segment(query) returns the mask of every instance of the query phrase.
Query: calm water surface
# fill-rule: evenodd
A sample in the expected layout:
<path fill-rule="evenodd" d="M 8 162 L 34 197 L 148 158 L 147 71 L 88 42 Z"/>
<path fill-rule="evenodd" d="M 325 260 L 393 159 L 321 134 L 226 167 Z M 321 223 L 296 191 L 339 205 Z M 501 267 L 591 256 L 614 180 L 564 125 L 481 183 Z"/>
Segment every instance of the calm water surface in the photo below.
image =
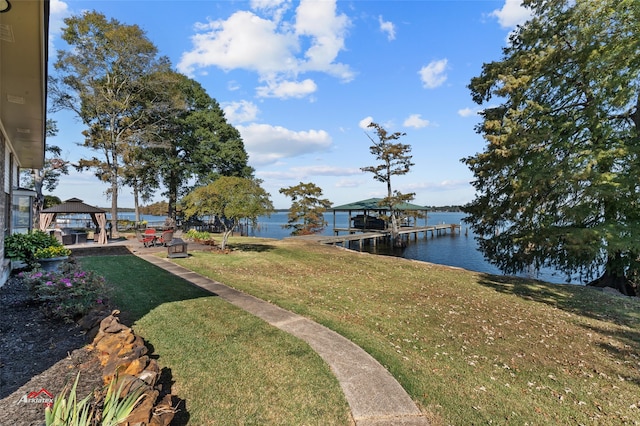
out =
<path fill-rule="evenodd" d="M 407 248 L 397 249 L 378 244 L 375 248 L 365 243 L 363 250 L 376 254 L 397 256 L 405 258 L 458 267 L 474 271 L 500 275 L 501 271 L 486 261 L 478 249 L 477 243 L 472 232 L 463 221 L 464 213 L 430 213 L 427 220 L 427 225 L 444 224 L 462 224 L 461 233 L 424 238 L 421 233 L 417 241 L 411 240 Z M 259 217 L 258 226 L 248 231 L 251 236 L 281 239 L 290 236 L 290 230 L 282 228 L 287 222 L 287 212 L 277 212 L 268 217 Z M 565 275 L 550 269 L 546 269 L 537 274 L 521 274 L 530 277 L 553 283 L 567 283 Z M 339 228 L 348 226 L 348 214 L 345 212 L 335 213 L 335 226 Z M 327 213 L 324 219 L 330 224 L 322 235 L 333 235 L 334 219 L 334 213 Z M 424 225 L 424 220 L 417 221 L 420 226 Z M 354 243 L 353 248 L 358 250 L 358 243 Z M 577 278 L 571 281 L 578 284 Z M 468 231 L 467 236 L 464 231 Z"/>

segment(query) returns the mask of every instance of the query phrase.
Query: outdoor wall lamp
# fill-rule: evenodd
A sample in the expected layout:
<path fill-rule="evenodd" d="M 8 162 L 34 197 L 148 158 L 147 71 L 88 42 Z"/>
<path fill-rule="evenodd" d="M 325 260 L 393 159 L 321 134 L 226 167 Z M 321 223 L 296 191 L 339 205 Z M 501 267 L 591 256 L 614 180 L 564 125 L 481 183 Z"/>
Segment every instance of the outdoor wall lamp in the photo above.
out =
<path fill-rule="evenodd" d="M 11 9 L 11 5 L 8 0 L 0 0 L 0 13 L 8 12 Z"/>

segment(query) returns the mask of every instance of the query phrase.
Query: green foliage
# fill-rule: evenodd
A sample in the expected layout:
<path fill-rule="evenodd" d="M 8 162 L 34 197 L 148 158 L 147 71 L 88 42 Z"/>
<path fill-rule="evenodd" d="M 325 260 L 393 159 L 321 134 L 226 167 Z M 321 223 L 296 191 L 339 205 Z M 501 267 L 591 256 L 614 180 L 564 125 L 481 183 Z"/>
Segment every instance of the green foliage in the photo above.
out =
<path fill-rule="evenodd" d="M 124 382 L 116 392 L 114 384 L 118 381 L 114 378 L 110 383 L 106 390 L 101 410 L 95 410 L 96 404 L 91 402 L 91 394 L 78 402 L 77 397 L 77 387 L 80 376 L 79 372 L 71 389 L 65 388 L 60 396 L 56 397 L 53 407 L 45 407 L 45 426 L 91 426 L 95 425 L 106 426 L 116 426 L 124 422 L 135 407 L 144 397 L 143 390 L 139 388 L 128 393 L 125 397 L 121 398 Z"/>
<path fill-rule="evenodd" d="M 140 123 L 147 123 L 148 116 L 153 113 L 155 94 L 163 93 L 162 81 L 153 77 L 158 73 L 169 70 L 170 65 L 166 59 L 157 57 L 157 48 L 146 36 L 143 30 L 136 25 L 125 25 L 114 19 L 108 20 L 104 15 L 94 11 L 88 11 L 79 16 L 66 17 L 61 37 L 70 48 L 65 51 L 59 51 L 49 83 L 49 92 L 53 111 L 64 109 L 75 112 L 87 129 L 82 132 L 85 137 L 83 146 L 96 152 L 95 156 L 78 161 L 78 168 L 93 170 L 97 178 L 110 184 L 109 192 L 112 202 L 111 209 L 112 223 L 115 232 L 116 226 L 118 193 L 128 164 L 124 157 L 131 152 L 131 148 L 143 143 L 145 134 L 141 132 Z"/>
<path fill-rule="evenodd" d="M 383 127 L 376 123 L 372 122 L 368 126 L 376 131 L 378 140 L 377 141 L 367 134 L 373 145 L 370 146 L 370 151 L 380 163 L 374 166 L 362 167 L 361 170 L 365 172 L 370 172 L 374 174 L 374 179 L 386 184 L 387 190 L 387 196 L 380 201 L 380 205 L 389 208 L 389 212 L 392 224 L 392 232 L 395 240 L 399 241 L 398 237 L 399 227 L 396 210 L 396 206 L 403 203 L 412 201 L 415 197 L 415 193 L 404 194 L 392 188 L 392 176 L 398 176 L 407 174 L 414 163 L 410 162 L 413 156 L 409 155 L 412 146 L 396 142 L 401 137 L 406 135 L 405 133 L 397 132 L 390 134 Z"/>
<path fill-rule="evenodd" d="M 603 273 L 606 283 L 626 293 L 634 294 L 623 278 L 639 268 L 640 240 L 640 194 L 637 176 L 640 165 L 640 112 L 638 108 L 640 96 L 640 3 L 636 1 L 586 0 L 582 1 L 525 2 L 533 11 L 532 19 L 513 33 L 500 61 L 485 64 L 481 75 L 472 79 L 470 87 L 474 100 L 480 104 L 491 103 L 482 113 L 482 121 L 477 130 L 488 141 L 485 151 L 462 160 L 469 166 L 475 177 L 476 199 L 466 208 L 471 226 L 479 237 L 479 245 L 486 258 L 508 274 L 530 268 L 555 267 L 568 274 L 580 272 L 586 280 Z"/>
<path fill-rule="evenodd" d="M 140 211 L 142 214 L 159 216 L 163 216 L 167 215 L 169 206 L 166 201 L 161 201 L 159 202 L 153 203 L 147 206 L 140 207 Z"/>
<path fill-rule="evenodd" d="M 185 233 L 185 236 L 189 239 L 196 241 L 196 240 L 203 241 L 208 241 L 213 239 L 211 233 L 204 231 L 198 231 L 194 229 L 191 229 Z"/>
<path fill-rule="evenodd" d="M 54 245 L 56 246 L 51 246 L 43 248 L 40 248 L 35 251 L 34 256 L 37 259 L 44 259 L 61 257 L 65 257 L 71 255 L 71 250 L 63 246 L 59 245 Z"/>
<path fill-rule="evenodd" d="M 171 99 L 175 106 L 170 114 L 162 121 L 163 125 L 155 131 L 158 145 L 153 150 L 156 160 L 156 167 L 169 199 L 168 207 L 164 213 L 175 219 L 177 202 L 180 197 L 192 189 L 193 185 L 200 186 L 211 183 L 220 176 L 250 177 L 254 171 L 247 165 L 248 157 L 239 131 L 227 122 L 219 103 L 207 94 L 204 88 L 196 81 L 178 73 L 165 73 L 162 77 L 166 82 L 163 89 L 163 94 Z"/>
<path fill-rule="evenodd" d="M 43 207 L 44 209 L 52 207 L 57 205 L 62 204 L 62 202 L 60 198 L 56 196 L 50 195 L 45 195 L 44 198 L 44 203 Z"/>
<path fill-rule="evenodd" d="M 33 271 L 19 274 L 31 288 L 37 301 L 41 303 L 42 310 L 49 316 L 67 321 L 76 320 L 98 305 L 104 304 L 106 300 L 106 291 L 104 278 L 91 271 L 85 271 L 72 262 L 67 262 L 56 272 L 45 272 L 37 269 Z"/>
<path fill-rule="evenodd" d="M 255 222 L 259 216 L 268 214 L 273 210 L 273 206 L 269 198 L 269 194 L 260 187 L 261 181 L 254 179 L 224 176 L 219 178 L 213 183 L 197 188 L 184 197 L 182 201 L 184 214 L 188 217 L 195 216 L 214 216 L 218 218 L 225 229 L 221 249 L 225 249 L 228 238 L 235 227 L 244 219 Z"/>
<path fill-rule="evenodd" d="M 329 200 L 320 198 L 322 195 L 322 189 L 312 183 L 304 183 L 300 182 L 298 185 L 280 189 L 280 193 L 284 194 L 292 199 L 292 204 L 289 210 L 288 217 L 288 224 L 282 226 L 286 228 L 293 229 L 292 235 L 303 235 L 312 234 L 320 232 L 328 225 L 324 219 L 324 213 L 332 204 Z"/>
<path fill-rule="evenodd" d="M 54 237 L 40 230 L 36 230 L 31 232 L 22 234 L 18 233 L 7 236 L 4 241 L 5 247 L 5 257 L 13 260 L 25 262 L 30 265 L 35 263 L 37 251 L 51 247 L 52 250 L 57 247 L 62 247 L 62 244 Z"/>

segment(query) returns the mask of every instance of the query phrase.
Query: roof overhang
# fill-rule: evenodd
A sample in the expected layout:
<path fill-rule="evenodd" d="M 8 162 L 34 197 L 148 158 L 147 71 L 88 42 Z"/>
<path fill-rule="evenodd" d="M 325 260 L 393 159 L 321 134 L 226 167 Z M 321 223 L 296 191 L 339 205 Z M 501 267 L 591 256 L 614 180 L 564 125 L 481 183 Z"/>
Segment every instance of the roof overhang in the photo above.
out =
<path fill-rule="evenodd" d="M 4 135 L 15 155 L 19 166 L 23 168 L 42 168 L 44 163 L 46 114 L 49 0 L 22 1 L 10 0 L 11 8 L 0 15 L 0 130 Z"/>

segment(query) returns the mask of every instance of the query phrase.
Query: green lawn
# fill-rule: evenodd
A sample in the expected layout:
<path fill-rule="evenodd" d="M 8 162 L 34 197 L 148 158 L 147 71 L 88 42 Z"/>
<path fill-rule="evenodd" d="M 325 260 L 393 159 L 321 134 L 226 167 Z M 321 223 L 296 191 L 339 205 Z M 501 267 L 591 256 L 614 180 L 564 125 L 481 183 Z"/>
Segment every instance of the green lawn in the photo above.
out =
<path fill-rule="evenodd" d="M 304 343 L 208 293 L 132 255 L 79 258 L 83 267 L 95 270 L 105 276 L 112 289 L 111 301 L 122 313 L 123 322 L 130 324 L 151 345 L 165 376 L 169 375 L 172 382 L 172 393 L 184 400 L 173 424 L 208 425 L 216 424 L 341 425 L 349 423 L 349 409 L 337 381 L 321 358 Z"/>
<path fill-rule="evenodd" d="M 614 425 L 637 422 L 640 416 L 640 301 L 607 295 L 594 289 L 579 286 L 548 284 L 527 280 L 499 277 L 407 260 L 352 252 L 333 247 L 282 241 L 239 238 L 231 241 L 234 249 L 230 254 L 198 253 L 176 262 L 197 272 L 311 318 L 352 339 L 386 366 L 436 424 L 585 424 Z"/>

